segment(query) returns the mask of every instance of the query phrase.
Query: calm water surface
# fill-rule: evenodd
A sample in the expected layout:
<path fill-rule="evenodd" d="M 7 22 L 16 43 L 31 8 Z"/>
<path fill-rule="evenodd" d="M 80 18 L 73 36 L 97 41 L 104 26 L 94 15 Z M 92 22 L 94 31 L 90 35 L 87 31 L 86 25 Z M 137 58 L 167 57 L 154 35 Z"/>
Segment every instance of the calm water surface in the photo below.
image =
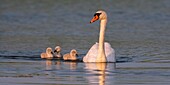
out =
<path fill-rule="evenodd" d="M 85 85 L 90 84 L 110 85 L 169 85 L 170 83 L 170 18 L 170 0 L 128 0 L 124 1 L 118 0 L 109 0 L 105 1 L 99 0 L 1 0 L 0 3 L 0 83 L 3 85 L 55 85 L 59 84 L 66 85 Z M 48 46 L 53 48 L 59 44 L 62 48 L 62 53 L 64 54 L 68 52 L 73 48 L 77 50 L 81 57 L 83 57 L 94 43 L 98 41 L 99 26 L 99 22 L 88 24 L 93 15 L 98 9 L 103 9 L 107 11 L 108 15 L 108 21 L 106 33 L 106 41 L 110 43 L 116 52 L 117 63 L 94 63 L 72 62 L 67 62 L 60 60 L 44 60 L 40 59 L 40 53 L 45 51 Z"/>

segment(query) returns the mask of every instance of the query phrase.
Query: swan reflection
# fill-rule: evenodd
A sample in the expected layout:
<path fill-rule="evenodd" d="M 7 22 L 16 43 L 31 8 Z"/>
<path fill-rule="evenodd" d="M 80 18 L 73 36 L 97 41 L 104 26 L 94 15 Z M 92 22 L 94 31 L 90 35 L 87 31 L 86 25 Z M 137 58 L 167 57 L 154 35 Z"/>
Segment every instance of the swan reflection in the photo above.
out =
<path fill-rule="evenodd" d="M 49 74 L 46 76 L 52 76 L 56 75 L 56 77 L 57 79 L 63 77 L 61 78 L 65 78 L 71 81 L 75 81 L 79 80 L 79 76 L 80 77 L 83 79 L 83 82 L 88 82 L 90 84 L 108 85 L 113 85 L 115 82 L 115 78 L 114 78 L 116 74 L 115 71 L 115 63 L 86 63 L 70 62 L 56 61 L 46 60 L 46 74 Z M 81 82 L 82 82 L 82 81 L 78 81 Z"/>
<path fill-rule="evenodd" d="M 91 75 L 89 76 L 87 76 L 87 78 L 90 83 L 91 84 L 98 83 L 100 85 L 105 85 L 106 83 L 109 84 L 113 84 L 114 80 L 113 79 L 114 76 L 109 76 L 114 73 L 115 69 L 115 63 L 85 63 L 85 68 L 88 72 L 87 73 Z M 113 80 L 108 79 L 110 78 Z"/>

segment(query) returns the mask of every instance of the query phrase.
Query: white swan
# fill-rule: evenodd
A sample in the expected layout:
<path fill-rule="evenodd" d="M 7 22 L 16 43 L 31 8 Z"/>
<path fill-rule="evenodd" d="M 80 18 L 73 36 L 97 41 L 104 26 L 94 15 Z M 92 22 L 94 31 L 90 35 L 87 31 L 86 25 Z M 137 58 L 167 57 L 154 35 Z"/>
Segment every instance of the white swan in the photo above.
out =
<path fill-rule="evenodd" d="M 86 56 L 83 57 L 83 62 L 116 62 L 115 55 L 115 51 L 108 42 L 104 42 L 105 31 L 106 27 L 105 29 L 107 21 L 107 16 L 106 12 L 99 10 L 101 11 L 98 11 L 95 13 L 93 18 L 90 22 L 90 23 L 94 22 L 99 19 L 100 21 L 100 30 L 99 39 L 99 43 L 94 44 L 90 49 L 86 55 Z"/>

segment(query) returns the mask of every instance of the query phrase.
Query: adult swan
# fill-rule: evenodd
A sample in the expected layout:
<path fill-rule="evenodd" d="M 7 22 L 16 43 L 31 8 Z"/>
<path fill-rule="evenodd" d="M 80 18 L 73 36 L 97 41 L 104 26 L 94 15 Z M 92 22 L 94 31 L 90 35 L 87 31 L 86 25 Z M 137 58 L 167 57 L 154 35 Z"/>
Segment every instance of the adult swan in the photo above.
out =
<path fill-rule="evenodd" d="M 98 11 L 95 13 L 93 19 L 89 22 L 92 23 L 98 20 L 99 18 L 100 22 L 100 30 L 99 39 L 99 43 L 94 44 L 90 49 L 86 55 L 86 56 L 83 57 L 83 62 L 116 62 L 115 56 L 115 52 L 114 50 L 108 42 L 104 42 L 104 38 L 106 26 L 107 20 L 107 16 L 106 12 L 99 10 L 101 11 Z"/>

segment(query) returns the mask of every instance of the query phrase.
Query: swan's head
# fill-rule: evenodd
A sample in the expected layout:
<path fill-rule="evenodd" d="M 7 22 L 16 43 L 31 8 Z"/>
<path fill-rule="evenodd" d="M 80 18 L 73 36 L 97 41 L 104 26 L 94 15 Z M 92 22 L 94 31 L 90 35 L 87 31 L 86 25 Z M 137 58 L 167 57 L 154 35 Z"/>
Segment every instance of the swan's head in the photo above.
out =
<path fill-rule="evenodd" d="M 105 11 L 99 10 L 101 11 L 97 11 L 94 15 L 94 16 L 90 22 L 91 23 L 92 23 L 98 20 L 102 20 L 107 19 L 107 15 Z"/>

